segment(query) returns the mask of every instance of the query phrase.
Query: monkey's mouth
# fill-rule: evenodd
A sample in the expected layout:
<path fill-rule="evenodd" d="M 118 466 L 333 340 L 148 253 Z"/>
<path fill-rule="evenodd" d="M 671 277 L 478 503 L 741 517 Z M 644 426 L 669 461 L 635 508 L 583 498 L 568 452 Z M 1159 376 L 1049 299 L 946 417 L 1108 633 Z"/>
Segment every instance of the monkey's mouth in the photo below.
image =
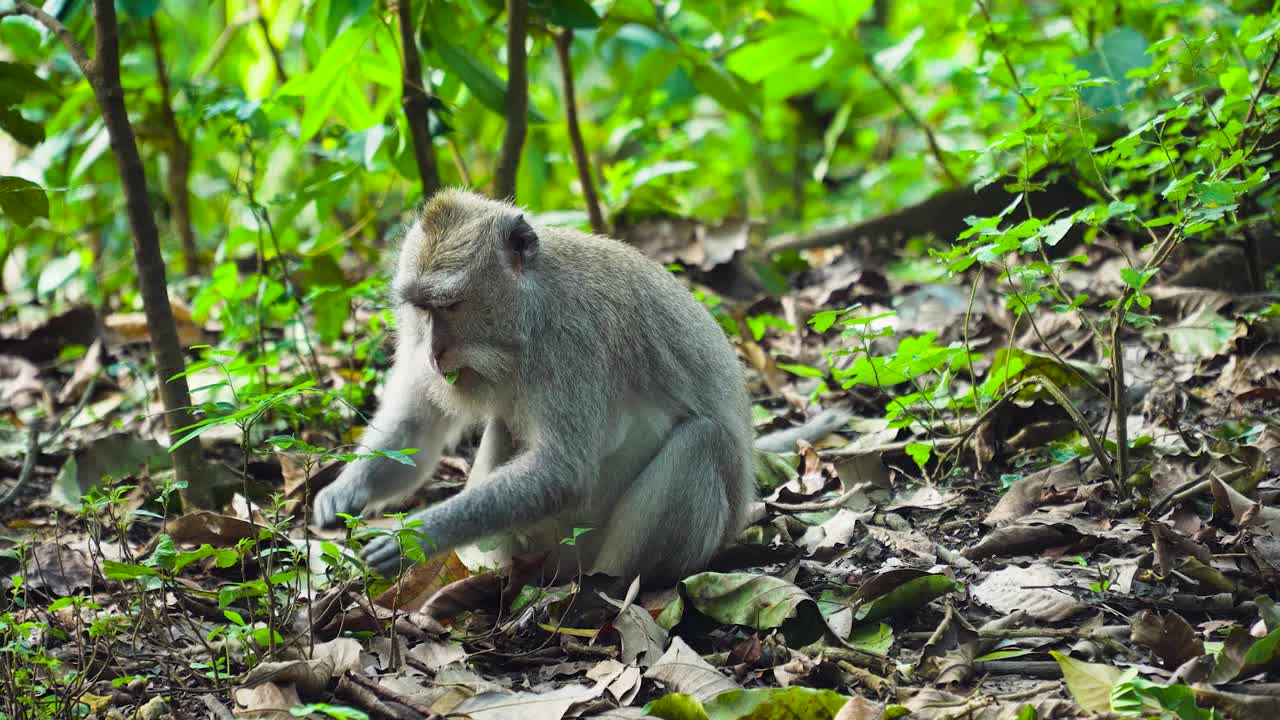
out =
<path fill-rule="evenodd" d="M 461 371 L 459 370 L 452 370 L 452 371 L 445 372 L 443 376 L 446 382 L 450 385 L 454 385 L 456 382 Z"/>

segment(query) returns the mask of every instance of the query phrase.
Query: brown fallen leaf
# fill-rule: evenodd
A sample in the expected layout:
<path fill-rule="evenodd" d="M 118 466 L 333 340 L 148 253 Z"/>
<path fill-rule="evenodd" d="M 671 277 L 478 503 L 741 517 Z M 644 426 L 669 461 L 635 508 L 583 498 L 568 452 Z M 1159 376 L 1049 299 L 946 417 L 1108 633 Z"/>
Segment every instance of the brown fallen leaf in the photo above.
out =
<path fill-rule="evenodd" d="M 411 607 L 420 608 L 426 599 L 451 582 L 467 577 L 469 573 L 453 551 L 432 555 L 424 561 L 413 566 L 398 579 L 396 583 L 382 593 L 374 600 L 375 604 L 388 609 Z"/>
<path fill-rule="evenodd" d="M 1131 628 L 1131 641 L 1150 648 L 1160 660 L 1162 665 L 1167 668 L 1177 667 L 1194 657 L 1203 656 L 1205 652 L 1204 644 L 1187 621 L 1175 612 L 1170 612 L 1162 616 L 1149 610 L 1142 610 L 1135 616 Z"/>
<path fill-rule="evenodd" d="M 232 547 L 241 540 L 258 538 L 265 529 L 263 526 L 238 518 L 208 511 L 199 511 L 183 515 L 166 523 L 165 530 L 176 543 L 199 545 L 207 543 L 215 547 Z"/>
<path fill-rule="evenodd" d="M 68 405 L 77 401 L 88 385 L 96 378 L 103 368 L 102 358 L 103 354 L 103 344 L 101 338 L 97 338 L 90 346 L 78 362 L 71 378 L 62 387 L 57 396 L 57 402 L 61 405 Z"/>

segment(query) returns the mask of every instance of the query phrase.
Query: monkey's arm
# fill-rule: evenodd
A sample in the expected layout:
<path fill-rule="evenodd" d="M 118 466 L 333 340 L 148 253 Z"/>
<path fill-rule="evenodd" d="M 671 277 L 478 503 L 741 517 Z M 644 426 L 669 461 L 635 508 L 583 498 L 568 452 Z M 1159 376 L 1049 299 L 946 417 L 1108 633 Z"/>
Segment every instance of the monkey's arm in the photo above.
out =
<path fill-rule="evenodd" d="M 419 480 L 432 472 L 449 437 L 455 429 L 456 422 L 426 400 L 426 393 L 417 385 L 422 370 L 413 368 L 409 361 L 398 359 L 391 369 L 381 400 L 381 404 L 361 439 L 361 447 L 376 451 L 396 451 L 415 447 L 419 451 L 411 456 L 415 465 L 408 465 L 386 457 L 373 457 L 356 460 L 346 466 L 337 480 L 319 492 L 315 500 L 313 521 L 319 526 L 335 526 L 341 523 L 338 513 L 358 514 L 370 503 L 388 499 L 415 487 Z"/>
<path fill-rule="evenodd" d="M 494 470 L 487 480 L 477 485 L 469 485 L 450 499 L 414 514 L 409 518 L 422 524 L 416 528 L 424 553 L 428 554 L 456 547 L 485 537 L 531 524 L 584 501 L 587 495 L 585 464 L 568 460 L 562 447 L 547 445 L 524 453 Z M 366 561 L 383 575 L 394 575 L 402 569 L 400 547 L 394 539 L 384 536 L 367 545 L 363 554 Z"/>

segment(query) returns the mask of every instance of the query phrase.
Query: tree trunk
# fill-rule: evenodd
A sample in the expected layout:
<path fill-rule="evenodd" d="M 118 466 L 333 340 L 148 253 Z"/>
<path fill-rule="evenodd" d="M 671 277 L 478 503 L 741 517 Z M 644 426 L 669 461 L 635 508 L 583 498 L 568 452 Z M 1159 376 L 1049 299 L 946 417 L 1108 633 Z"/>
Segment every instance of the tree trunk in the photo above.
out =
<path fill-rule="evenodd" d="M 508 62 L 507 92 L 505 100 L 506 128 L 495 174 L 494 195 L 500 199 L 515 200 L 517 175 L 521 154 L 527 131 L 528 100 L 526 43 L 528 6 L 527 0 L 507 0 L 508 20 L 507 48 Z"/>
<path fill-rule="evenodd" d="M 119 70 L 118 30 L 114 0 L 92 0 L 97 49 L 96 58 L 90 65 L 89 80 L 102 113 L 121 178 L 136 259 L 138 280 L 157 370 L 166 426 L 171 433 L 192 423 L 189 388 L 185 377 L 174 377 L 184 371 L 185 365 L 168 296 L 164 260 L 161 253 L 158 231 L 147 194 L 145 172 L 124 103 Z M 201 448 L 197 441 L 191 441 L 173 451 L 176 479 L 187 484 L 184 497 L 189 504 L 205 507 L 211 505 L 211 489 L 200 472 Z"/>
<path fill-rule="evenodd" d="M 590 162 L 581 133 L 576 104 L 576 97 L 571 59 L 571 50 L 573 33 L 571 29 L 566 28 L 554 38 L 562 74 L 562 79 L 567 128 L 588 214 L 593 232 L 603 235 L 608 233 L 608 226 L 600 206 L 590 168 Z"/>
<path fill-rule="evenodd" d="M 429 128 L 428 81 L 424 79 L 419 51 L 415 37 L 415 29 L 412 17 L 412 0 L 398 0 L 398 12 L 403 58 L 403 83 L 402 104 L 408 126 L 412 137 L 414 154 L 422 185 L 423 198 L 428 199 L 439 190 L 440 184 L 432 137 Z"/>

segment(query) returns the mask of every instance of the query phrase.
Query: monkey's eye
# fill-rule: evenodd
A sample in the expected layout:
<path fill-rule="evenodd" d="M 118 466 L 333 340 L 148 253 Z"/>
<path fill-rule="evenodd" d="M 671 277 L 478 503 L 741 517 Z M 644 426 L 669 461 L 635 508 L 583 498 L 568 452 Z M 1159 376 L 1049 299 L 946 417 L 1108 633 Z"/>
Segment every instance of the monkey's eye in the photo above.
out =
<path fill-rule="evenodd" d="M 442 305 L 440 308 L 447 312 L 451 312 L 457 310 L 461 306 L 462 302 L 461 300 L 455 300 L 455 301 Z"/>

